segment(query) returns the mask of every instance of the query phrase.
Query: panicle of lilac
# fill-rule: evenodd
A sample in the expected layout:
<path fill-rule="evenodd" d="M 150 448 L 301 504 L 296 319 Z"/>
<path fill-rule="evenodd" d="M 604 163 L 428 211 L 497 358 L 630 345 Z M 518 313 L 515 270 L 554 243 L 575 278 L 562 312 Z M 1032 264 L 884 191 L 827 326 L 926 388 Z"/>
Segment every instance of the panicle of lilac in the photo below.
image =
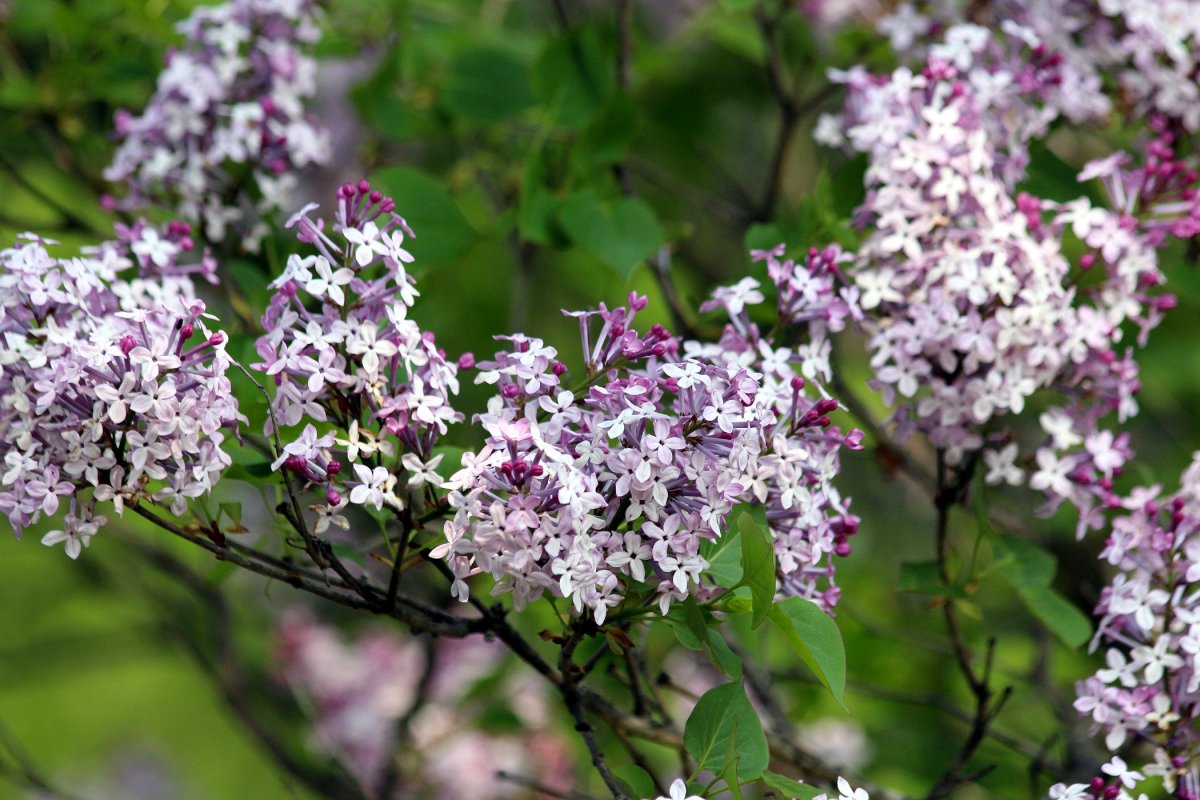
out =
<path fill-rule="evenodd" d="M 753 278 L 716 291 L 704 308 L 724 308 L 731 320 L 720 343 L 681 342 L 657 324 L 640 333 L 635 322 L 647 299 L 631 293 L 625 306 L 571 314 L 579 319 L 586 374 L 578 387 L 566 389 L 557 350 L 521 333 L 499 338 L 510 346 L 478 365 L 477 382 L 497 386 L 497 393 L 476 420 L 489 434 L 484 449 L 463 455 L 462 468 L 446 484 L 454 517 L 445 524 L 445 541 L 432 555 L 446 560 L 456 576 L 453 594 L 466 600 L 469 576 L 483 571 L 495 580 L 494 592 L 511 594 L 518 610 L 546 594 L 570 599 L 575 611 L 603 624 L 612 606 L 656 600 L 664 614 L 675 601 L 719 592 L 702 551 L 726 531 L 731 511 L 740 503 L 762 503 L 774 538 L 782 593 L 807 597 L 828 610 L 838 601 L 832 557 L 846 555 L 859 522 L 832 484 L 842 446 L 859 447 L 860 432 L 842 433 L 828 418 L 839 405 L 818 388 L 828 377 L 828 345 L 823 333 L 840 325 L 851 305 L 833 291 L 837 252 L 813 253 L 803 266 L 775 258 L 781 307 L 789 314 L 780 322 L 793 334 L 810 333 L 807 341 L 794 347 L 779 346 L 750 320 L 748 307 L 764 303 L 765 295 Z"/>
<path fill-rule="evenodd" d="M 47 544 L 63 542 L 72 559 L 108 519 L 96 511 L 98 504 L 110 504 L 118 516 L 128 504 L 144 502 L 168 503 L 173 513 L 184 514 L 189 500 L 209 492 L 230 459 L 222 449 L 225 433 L 241 419 L 226 374 L 231 363 L 225 351 L 227 336 L 209 328 L 204 303 L 196 298 L 188 273 L 209 271 L 177 260 L 189 247 L 185 227 L 169 227 L 165 233 L 140 223 L 118 231 L 118 238 L 66 259 L 50 255 L 51 242 L 27 233 L 12 247 L 0 252 L 0 452 L 5 466 L 0 481 L 0 508 L 17 532 L 66 506 L 65 526 L 42 539 Z"/>
<path fill-rule="evenodd" d="M 271 408 L 282 429 L 306 426 L 298 434 L 279 431 L 287 443 L 272 468 L 294 472 L 304 484 L 320 490 L 325 502 L 314 505 L 316 533 L 346 521 L 337 513 L 349 503 L 403 509 L 408 488 L 441 484 L 433 469 L 441 459 L 432 452 L 449 424 L 463 420 L 449 399 L 458 392 L 458 366 L 438 348 L 432 333 L 423 331 L 407 316 L 419 293 L 406 267 L 414 258 L 402 245 L 411 231 L 394 210 L 394 203 L 364 182 L 339 188 L 336 217 L 328 233 L 323 220 L 310 217 L 316 206 L 309 205 L 289 221 L 301 242 L 312 245 L 315 254 L 290 256 L 282 274 L 269 285 L 276 292 L 263 317 L 265 333 L 255 344 L 262 361 L 251 366 L 269 376 L 276 387 Z M 398 457 L 409 476 L 406 484 L 398 484 L 393 468 Z"/>
<path fill-rule="evenodd" d="M 1198 452 L 1182 477 L 1180 491 L 1162 498 L 1160 486 L 1138 489 L 1121 499 L 1101 557 L 1117 569 L 1111 584 L 1103 590 L 1096 612 L 1100 622 L 1092 648 L 1104 646 L 1107 666 L 1077 685 L 1076 709 L 1093 721 L 1093 729 L 1105 733 L 1105 745 L 1115 756 L 1103 769 L 1102 782 L 1116 777 L 1128 791 L 1148 776 L 1160 776 L 1168 792 L 1195 797 L 1197 767 L 1200 762 L 1200 737 L 1196 725 L 1200 712 L 1200 458 Z M 1155 759 L 1137 771 L 1129 769 L 1116 753 L 1126 753 L 1133 742 L 1149 746 Z"/>
<path fill-rule="evenodd" d="M 1156 114 L 1167 116 L 1192 133 L 1200 129 L 1200 47 L 1200 21 L 1190 0 L 1002 0 L 987 5 L 988 24 L 1014 31 L 1061 56 L 1061 90 L 1053 99 L 1053 106 L 1074 122 L 1103 119 L 1116 107 L 1130 119 Z M 922 60 L 928 55 L 931 36 L 937 29 L 955 26 L 982 9 L 978 4 L 959 2 L 928 3 L 919 11 L 914 3 L 905 2 L 877 21 L 878 30 L 888 36 L 898 53 Z"/>
<path fill-rule="evenodd" d="M 524 723 L 521 736 L 480 732 L 478 717 L 483 708 L 471 693 L 480 681 L 490 679 L 503 655 L 502 645 L 476 638 L 468 640 L 439 639 L 430 646 L 383 630 L 369 630 L 349 641 L 299 609 L 285 613 L 276 630 L 276 666 L 278 675 L 312 710 L 311 748 L 338 759 L 373 797 L 499 800 L 517 795 L 517 787 L 493 780 L 497 769 L 536 776 L 543 785 L 568 789 L 575 784 L 570 747 L 553 729 L 545 688 L 533 677 L 510 672 L 493 689 L 494 696 L 508 698 L 510 710 Z M 391 758 L 398 758 L 399 784 L 390 795 L 381 794 Z M 401 720 L 406 720 L 404 749 L 397 753 L 396 742 Z M 421 677 L 432 658 L 429 682 L 423 685 Z M 463 771 L 464 761 L 480 768 Z"/>
<path fill-rule="evenodd" d="M 1138 373 L 1130 350 L 1121 346 L 1124 326 L 1137 325 L 1140 343 L 1174 301 L 1152 292 L 1162 282 L 1156 252 L 1170 232 L 1191 230 L 1190 186 L 1194 178 L 1166 149 L 1170 140 L 1162 135 L 1149 147 L 1155 181 L 1123 187 L 1136 212 L 1152 220 L 1143 224 L 1122 209 L 1094 208 L 1087 197 L 1059 205 L 1013 191 L 1023 172 L 1028 140 L 1045 132 L 1045 106 L 1056 86 L 1057 62 L 1037 47 L 997 43 L 984 29 L 968 26 L 948 30 L 945 47 L 933 45 L 926 68 L 918 75 L 902 67 L 888 76 L 851 75 L 846 144 L 868 153 L 867 196 L 854 219 L 869 232 L 849 267 L 870 340 L 874 385 L 896 409 L 893 419 L 900 437 L 921 430 L 956 463 L 965 452 L 985 447 L 984 427 L 999 415 L 1021 413 L 1034 392 L 1053 387 L 1064 398 L 1060 418 L 1072 422 L 1070 469 L 1050 452 L 1038 455 L 1040 469 L 1030 480 L 1035 489 L 1061 489 L 1087 479 L 1086 491 L 1072 496 L 1086 516 L 1125 460 L 1112 434 L 1098 431 L 1099 421 L 1114 411 L 1122 421 L 1137 411 Z M 1022 482 L 1014 446 L 987 450 L 990 481 Z M 1063 240 L 1069 231 L 1090 248 L 1075 267 L 1064 253 Z M 1100 263 L 1104 277 L 1080 288 L 1077 275 Z M 1015 46 L 1037 61 L 1037 68 L 1022 67 L 1011 57 Z M 993 82 L 1022 88 L 998 102 Z M 1092 450 L 1101 454 L 1102 468 L 1090 469 Z M 1093 164 L 1080 177 L 1087 179 L 1104 171 Z M 1051 492 L 1050 510 L 1066 495 Z"/>
<path fill-rule="evenodd" d="M 182 48 L 169 52 L 152 100 L 140 116 L 120 111 L 115 125 L 120 144 L 105 179 L 121 185 L 123 196 L 105 201 L 122 209 L 168 208 L 178 218 L 201 225 L 203 238 L 216 244 L 233 232 L 245 248 L 254 250 L 268 229 L 263 219 L 289 206 L 299 170 L 329 160 L 329 135 L 304 108 L 315 91 L 315 61 L 304 52 L 318 37 L 316 0 L 230 0 L 222 5 L 201 7 L 178 27 L 185 38 Z"/>

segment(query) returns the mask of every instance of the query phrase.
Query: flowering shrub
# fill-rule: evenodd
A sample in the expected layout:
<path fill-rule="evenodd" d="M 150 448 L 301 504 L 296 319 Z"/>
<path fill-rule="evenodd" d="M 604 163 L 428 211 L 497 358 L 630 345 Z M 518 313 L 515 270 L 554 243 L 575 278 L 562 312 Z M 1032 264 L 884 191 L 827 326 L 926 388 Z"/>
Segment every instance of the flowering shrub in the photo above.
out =
<path fill-rule="evenodd" d="M 480 43 L 458 11 L 433 3 L 377 23 L 382 10 L 296 0 L 235 0 L 193 10 L 142 115 L 117 115 L 112 239 L 69 251 L 33 232 L 0 253 L 0 505 L 18 538 L 29 528 L 73 559 L 106 527 L 85 563 L 100 572 L 112 552 L 156 577 L 135 581 L 270 759 L 316 797 L 833 798 L 947 797 L 974 783 L 1006 797 L 1026 771 L 1036 796 L 1122 800 L 1158 791 L 1196 800 L 1198 778 L 1200 454 L 1166 498 L 1146 457 L 1143 389 L 1157 348 L 1196 293 L 1186 270 L 1197 241 L 1197 17 L 1190 5 L 1070 1 L 930 4 L 720 2 L 685 19 L 622 0 L 613 21 L 558 3 L 555 34 L 532 60 L 528 36 Z M 642 139 L 708 126 L 708 107 L 688 117 L 697 85 L 633 79 L 661 55 L 638 55 L 639 35 L 752 65 L 743 103 L 766 90 L 774 134 L 760 202 L 694 138 L 685 175 L 662 166 Z M 840 742 L 845 708 L 872 699 L 943 711 L 955 725 L 925 736 L 916 718 L 881 716 L 937 744 Z M 315 43 L 327 31 L 324 52 L 358 58 L 355 120 L 317 118 Z M 94 224 L 0 156 L 0 167 L 78 242 Z M 294 588 L 284 612 L 223 582 L 239 570 Z M 232 626 L 243 613 L 275 631 L 269 659 L 257 665 Z M 325 216 L 297 176 L 322 163 L 343 173 Z M 815 182 L 787 166 L 810 131 L 827 160 Z M 45 792 L 52 784 L 30 765 L 7 768 L 8 737 L 0 729 L 0 772 Z M 573 286 L 567 266 L 602 270 L 608 289 Z M 363 139 L 361 152 L 331 153 L 331 126 Z M 1046 702 L 1008 711 L 1013 684 Z M 210 575 L 170 545 L 215 556 Z M 905 628 L 901 658 L 878 616 Z M 178 218 L 162 225 L 122 216 L 132 211 Z M 274 730 L 282 719 L 305 726 L 306 739 Z M 936 627 L 896 590 L 923 598 Z M 506 18 L 507 5 L 484 4 L 483 18 Z M 833 723 L 794 727 L 808 710 Z M 177 593 L 201 611 L 191 625 Z M 730 164 L 757 155 L 738 145 Z"/>

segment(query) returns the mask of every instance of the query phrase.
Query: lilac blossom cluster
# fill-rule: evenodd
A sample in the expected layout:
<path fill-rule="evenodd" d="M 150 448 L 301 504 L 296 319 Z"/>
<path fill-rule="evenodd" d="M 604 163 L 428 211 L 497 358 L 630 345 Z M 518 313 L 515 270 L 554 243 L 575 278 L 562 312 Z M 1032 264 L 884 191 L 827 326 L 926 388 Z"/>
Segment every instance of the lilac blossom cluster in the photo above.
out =
<path fill-rule="evenodd" d="M 1105 646 L 1106 666 L 1078 685 L 1075 707 L 1105 733 L 1105 744 L 1115 757 L 1103 770 L 1122 792 L 1131 791 L 1148 777 L 1160 776 L 1166 791 L 1188 798 L 1200 797 L 1200 781 L 1197 774 L 1200 740 L 1195 724 L 1200 716 L 1200 452 L 1183 475 L 1179 493 L 1161 498 L 1161 487 L 1138 489 L 1122 500 L 1101 557 L 1117 570 L 1111 584 L 1103 590 L 1096 613 L 1101 622 L 1092 646 Z M 1118 755 L 1135 743 L 1152 747 L 1154 761 L 1137 770 L 1130 769 Z M 1106 788 L 1104 776 L 1095 785 L 1060 788 L 1062 797 L 1100 796 Z"/>
<path fill-rule="evenodd" d="M 231 395 L 224 333 L 208 329 L 204 303 L 195 296 L 189 273 L 211 274 L 214 266 L 208 253 L 189 263 L 186 254 L 193 247 L 186 224 L 172 224 L 163 233 L 140 222 L 132 227 L 118 226 L 118 239 L 65 259 L 53 256 L 47 248 L 55 243 L 27 234 L 0 255 L 0 444 L 4 472 L 0 479 L 0 508 L 18 535 L 41 517 L 66 509 L 61 528 L 44 536 L 44 544 L 63 543 L 71 559 L 109 519 L 99 509 L 110 507 L 119 516 L 126 506 L 144 502 L 167 503 L 175 514 L 183 514 L 189 500 L 209 492 L 230 460 L 222 448 L 226 430 L 239 421 L 237 400 Z"/>
<path fill-rule="evenodd" d="M 491 690 L 522 723 L 522 736 L 482 732 L 477 717 L 483 708 L 472 693 L 475 686 L 492 675 L 505 650 L 497 641 L 443 639 L 430 643 L 379 630 L 364 632 L 349 642 L 302 611 L 285 613 L 276 631 L 276 665 L 279 676 L 309 707 L 313 725 L 310 747 L 338 759 L 372 797 L 499 800 L 523 795 L 520 785 L 496 780 L 497 770 L 534 777 L 541 785 L 566 791 L 575 785 L 572 754 L 566 742 L 552 731 L 552 718 L 545 689 L 535 676 L 510 673 Z M 382 795 L 390 765 L 400 778 L 390 794 Z"/>
<path fill-rule="evenodd" d="M 1152 114 L 1170 117 L 1192 132 L 1200 130 L 1200 53 L 1200 19 L 1191 0 L 1035 0 L 1004 0 L 986 5 L 940 1 L 925 3 L 902 2 L 890 13 L 875 16 L 878 30 L 888 36 L 898 53 L 924 58 L 930 50 L 925 44 L 936 36 L 937 30 L 969 20 L 992 26 L 1019 26 L 1026 36 L 1062 57 L 1063 91 L 1056 96 L 1054 106 L 1074 122 L 1102 119 L 1116 108 L 1131 118 Z"/>
<path fill-rule="evenodd" d="M 124 209 L 164 208 L 180 219 L 201 223 L 204 237 L 213 243 L 225 240 L 232 225 L 241 244 L 252 251 L 267 230 L 262 218 L 290 205 L 298 169 L 329 160 L 328 134 L 305 110 L 305 103 L 315 92 L 315 63 L 302 49 L 318 37 L 314 0 L 231 0 L 223 5 L 199 8 L 179 27 L 186 40 L 184 47 L 169 53 L 154 96 L 140 117 L 121 111 L 115 122 L 121 144 L 104 177 L 123 186 L 123 197 L 109 203 Z"/>
<path fill-rule="evenodd" d="M 418 294 L 405 266 L 414 260 L 403 244 L 411 232 L 394 210 L 394 203 L 364 182 L 340 187 L 333 229 L 326 231 L 324 220 L 311 218 L 315 205 L 306 206 L 289 221 L 300 241 L 313 247 L 310 255 L 291 254 L 282 274 L 269 285 L 276 292 L 262 319 L 266 332 L 255 345 L 262 362 L 251 366 L 265 373 L 275 387 L 267 433 L 306 425 L 299 434 L 278 431 L 287 441 L 272 468 L 293 472 L 305 486 L 321 489 L 323 502 L 314 505 L 314 533 L 323 533 L 331 524 L 347 527 L 348 521 L 340 512 L 350 504 L 404 510 L 409 489 L 440 486 L 434 447 L 449 424 L 464 418 L 450 404 L 450 396 L 458 392 L 457 365 L 447 361 L 431 333 L 424 332 L 407 315 Z M 398 487 L 395 470 L 407 471 L 407 481 Z"/>
<path fill-rule="evenodd" d="M 1113 209 L 1094 206 L 1086 196 L 1061 205 L 1013 191 L 1023 173 L 1027 140 L 1042 134 L 1049 118 L 1038 109 L 1057 82 L 1057 61 L 1035 48 L 1030 54 L 1036 67 L 1016 66 L 1001 45 L 978 39 L 988 32 L 970 27 L 947 32 L 947 48 L 936 48 L 920 75 L 901 67 L 889 77 L 851 76 L 844 142 L 869 155 L 868 194 L 855 219 L 870 231 L 855 255 L 852 271 L 872 349 L 873 384 L 896 409 L 894 420 L 901 436 L 921 430 L 954 461 L 986 444 L 985 426 L 1004 413 L 1020 413 L 1037 390 L 1055 389 L 1066 399 L 1065 406 L 1042 418 L 1058 432 L 1053 441 L 1060 449 L 1082 444 L 1105 464 L 1099 478 L 1112 478 L 1122 443 L 1098 427 L 1099 419 L 1115 410 L 1122 422 L 1136 411 L 1137 369 L 1129 350 L 1120 347 L 1127 324 L 1138 327 L 1141 343 L 1174 301 L 1151 293 L 1162 281 L 1155 251 L 1171 236 L 1191 235 L 1197 224 L 1191 173 L 1174 155 L 1165 129 L 1150 145 L 1146 163 L 1134 170 L 1122 169 L 1128 157 L 1120 154 L 1087 166 L 1079 179 L 1104 178 L 1113 191 Z M 1024 474 L 1014 465 L 1018 450 L 1012 445 L 985 452 L 990 482 L 1021 483 Z M 1061 498 L 1066 473 L 1046 450 L 1030 485 Z M 1073 267 L 1068 232 L 1083 244 L 1085 251 Z M 1104 273 L 1080 286 L 1078 277 L 1099 265 Z M 1001 101 L 992 86 L 1021 87 Z"/>
<path fill-rule="evenodd" d="M 782 248 L 755 255 L 766 262 L 777 297 L 778 328 L 765 336 L 749 314 L 767 298 L 752 277 L 717 291 L 703 310 L 722 308 L 730 320 L 719 343 L 681 342 L 656 323 L 640 333 L 634 323 L 648 300 L 632 293 L 625 306 L 571 314 L 579 320 L 586 377 L 572 390 L 563 385 L 565 368 L 554 348 L 524 334 L 501 338 L 512 346 L 480 365 L 477 380 L 499 390 L 477 421 L 489 435 L 483 450 L 463 456 L 462 468 L 446 484 L 454 517 L 445 523 L 445 542 L 432 553 L 447 560 L 457 579 L 453 592 L 465 600 L 469 574 L 485 571 L 496 581 L 494 592 L 511 594 L 518 609 L 547 594 L 569 598 L 577 613 L 591 612 L 598 625 L 626 598 L 636 604 L 656 601 L 664 614 L 672 602 L 713 592 L 702 550 L 726 531 L 731 511 L 741 502 L 762 503 L 772 532 L 782 593 L 807 597 L 829 609 L 838 601 L 832 557 L 848 554 L 858 520 L 832 484 L 842 446 L 859 447 L 861 432 L 841 433 L 828 419 L 839 404 L 823 389 L 830 376 L 828 331 L 841 329 L 852 312 L 841 283 L 837 250 L 814 251 L 802 262 L 784 259 Z M 803 342 L 792 347 L 774 340 L 780 330 Z"/>

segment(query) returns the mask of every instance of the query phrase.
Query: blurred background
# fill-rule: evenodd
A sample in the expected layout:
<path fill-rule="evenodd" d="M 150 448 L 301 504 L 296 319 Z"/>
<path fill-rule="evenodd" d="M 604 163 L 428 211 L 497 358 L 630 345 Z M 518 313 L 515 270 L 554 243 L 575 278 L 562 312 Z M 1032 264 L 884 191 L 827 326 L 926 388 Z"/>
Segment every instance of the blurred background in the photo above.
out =
<path fill-rule="evenodd" d="M 335 159 L 307 177 L 293 205 L 331 200 L 338 183 L 366 176 L 393 198 L 413 229 L 420 300 L 413 313 L 450 354 L 490 355 L 495 334 L 521 330 L 556 345 L 568 363 L 578 363 L 577 325 L 557 311 L 620 303 L 631 289 L 649 295 L 651 319 L 703 335 L 718 332 L 695 310 L 711 289 L 750 272 L 749 249 L 786 242 L 794 253 L 835 240 L 852 247 L 856 234 L 845 221 L 862 197 L 863 163 L 813 145 L 810 134 L 819 113 L 839 108 L 825 70 L 860 64 L 890 70 L 896 60 L 869 27 L 888 3 L 652 2 L 511 2 L 507 0 L 330 0 L 324 4 L 317 114 L 333 131 Z M 37 543 L 44 529 L 0 540 L 0 773 L 25 772 L 78 798 L 280 798 L 321 796 L 312 786 L 344 770 L 305 719 L 318 699 L 288 688 L 302 661 L 373 686 L 423 692 L 421 643 L 244 576 L 128 520 L 117 533 L 104 532 L 77 563 Z M 900 475 L 896 453 L 870 446 L 844 462 L 841 486 L 864 521 L 852 555 L 839 566 L 844 598 L 837 614 L 849 657 L 848 715 L 797 664 L 777 672 L 794 718 L 812 749 L 900 792 L 923 795 L 967 733 L 969 698 L 950 656 L 934 598 L 902 579 L 901 565 L 933 557 L 931 498 Z M 164 54 L 180 41 L 174 27 L 197 3 L 173 0 L 0 0 L 0 242 L 28 229 L 73 247 L 110 237 L 113 218 L 100 205 L 117 109 L 140 110 L 151 96 Z M 1073 682 L 1096 668 L 1085 648 L 1065 648 L 1020 602 L 1011 585 L 994 571 L 970 589 L 967 637 L 978 652 L 995 636 L 998 683 L 1015 691 L 976 760 L 998 767 L 960 797 L 1026 797 L 1064 776 L 1089 775 L 1099 761 L 1071 707 Z M 1139 468 L 1126 481 L 1174 486 L 1196 443 L 1200 358 L 1194 335 L 1200 288 L 1192 253 L 1169 249 L 1163 265 L 1181 305 L 1153 335 L 1143 358 L 1142 412 L 1131 427 Z M 477 665 L 447 699 L 487 740 L 459 741 L 454 721 L 426 714 L 418 732 L 443 760 L 413 797 L 535 796 L 514 780 L 495 787 L 454 788 L 449 775 L 492 753 L 495 769 L 533 770 L 521 731 L 538 725 L 570 732 L 550 703 L 537 721 L 517 715 L 496 683 L 509 666 L 501 651 L 485 648 L 454 655 Z M 1021 534 L 1057 556 L 1056 588 L 1087 613 L 1105 580 L 1095 557 L 1100 541 L 1075 542 L 1071 517 L 1038 520 L 1031 496 L 1016 490 L 993 501 Z M 243 356 L 253 359 L 256 317 L 290 240 L 279 232 L 257 256 L 228 243 L 220 253 L 228 286 L 211 299 Z M 1122 140 L 1120 133 L 1061 130 L 1034 157 L 1040 194 L 1074 197 L 1073 169 Z M 665 692 L 681 704 L 717 680 L 701 654 L 675 648 Z M 837 342 L 842 380 L 877 421 L 887 413 L 867 387 L 862 343 L 850 334 Z M 240 501 L 249 537 L 271 536 L 263 499 L 250 484 L 229 481 L 219 501 Z M 337 648 L 379 634 L 389 641 L 373 672 Z M 585 763 L 578 743 L 569 737 L 543 751 L 544 763 Z M 962 553 L 974 545 L 977 522 L 966 512 L 952 519 Z M 39 797 L 27 779 L 0 781 L 0 798 Z M 164 560 L 155 565 L 129 539 L 153 536 Z M 743 647 L 783 654 L 783 643 L 746 634 Z M 459 409 L 481 411 L 484 395 L 465 383 Z M 310 785 L 278 766 L 290 758 L 315 777 Z M 652 659 L 666 659 L 670 636 L 646 643 Z M 458 426 L 455 444 L 471 447 L 467 426 Z M 315 640 L 313 662 L 298 654 Z M 911 458 L 932 458 L 913 442 Z"/>

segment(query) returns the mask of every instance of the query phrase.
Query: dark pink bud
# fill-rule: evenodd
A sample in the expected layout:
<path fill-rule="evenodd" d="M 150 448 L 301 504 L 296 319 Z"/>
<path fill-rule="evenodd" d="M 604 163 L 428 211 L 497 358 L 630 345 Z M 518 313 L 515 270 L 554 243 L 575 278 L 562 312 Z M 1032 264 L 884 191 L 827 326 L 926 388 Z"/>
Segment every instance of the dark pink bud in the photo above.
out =
<path fill-rule="evenodd" d="M 307 466 L 307 461 L 303 456 L 295 455 L 291 455 L 284 461 L 284 467 L 289 470 L 295 472 L 300 473 L 306 470 Z"/>
<path fill-rule="evenodd" d="M 329 490 L 326 494 L 326 500 L 329 505 L 336 506 L 342 501 L 341 495 L 337 492 L 333 490 Z"/>
<path fill-rule="evenodd" d="M 843 557 L 850 555 L 852 548 L 848 541 L 842 540 L 835 545 L 834 551 L 836 555 Z"/>
<path fill-rule="evenodd" d="M 120 339 L 119 346 L 124 355 L 128 355 L 137 345 L 136 341 L 133 336 L 127 334 Z"/>
<path fill-rule="evenodd" d="M 513 399 L 521 394 L 520 388 L 515 384 L 509 384 L 505 385 L 501 390 L 502 397 L 509 399 Z"/>
<path fill-rule="evenodd" d="M 563 363 L 559 361 L 555 361 L 551 368 L 552 373 L 557 377 L 560 377 L 567 372 L 567 366 Z"/>
<path fill-rule="evenodd" d="M 190 323 L 184 323 L 180 329 L 180 334 L 181 340 L 186 342 L 194 334 L 194 326 Z"/>
<path fill-rule="evenodd" d="M 464 370 L 473 368 L 475 364 L 475 358 L 473 354 L 469 352 L 464 352 L 459 358 L 457 362 L 458 368 Z"/>
<path fill-rule="evenodd" d="M 371 186 L 367 180 L 363 179 L 358 182 L 357 187 L 358 193 L 362 195 L 368 195 L 371 190 Z"/>
<path fill-rule="evenodd" d="M 210 336 L 207 342 L 209 346 L 215 347 L 221 345 L 225 340 L 225 336 L 223 332 L 216 332 Z"/>
<path fill-rule="evenodd" d="M 1096 260 L 1096 255 L 1093 253 L 1086 253 L 1080 257 L 1079 263 L 1081 268 L 1085 270 L 1091 269 L 1094 265 Z"/>
<path fill-rule="evenodd" d="M 377 190 L 375 190 L 370 193 L 369 198 L 370 203 L 378 203 L 382 200 L 383 196 L 381 192 Z"/>
<path fill-rule="evenodd" d="M 326 466 L 326 471 L 328 475 L 333 476 L 339 474 L 342 469 L 342 464 L 335 460 L 331 460 Z"/>
<path fill-rule="evenodd" d="M 794 376 L 791 380 L 791 387 L 794 392 L 800 392 L 805 386 L 805 380 L 799 376 Z"/>

